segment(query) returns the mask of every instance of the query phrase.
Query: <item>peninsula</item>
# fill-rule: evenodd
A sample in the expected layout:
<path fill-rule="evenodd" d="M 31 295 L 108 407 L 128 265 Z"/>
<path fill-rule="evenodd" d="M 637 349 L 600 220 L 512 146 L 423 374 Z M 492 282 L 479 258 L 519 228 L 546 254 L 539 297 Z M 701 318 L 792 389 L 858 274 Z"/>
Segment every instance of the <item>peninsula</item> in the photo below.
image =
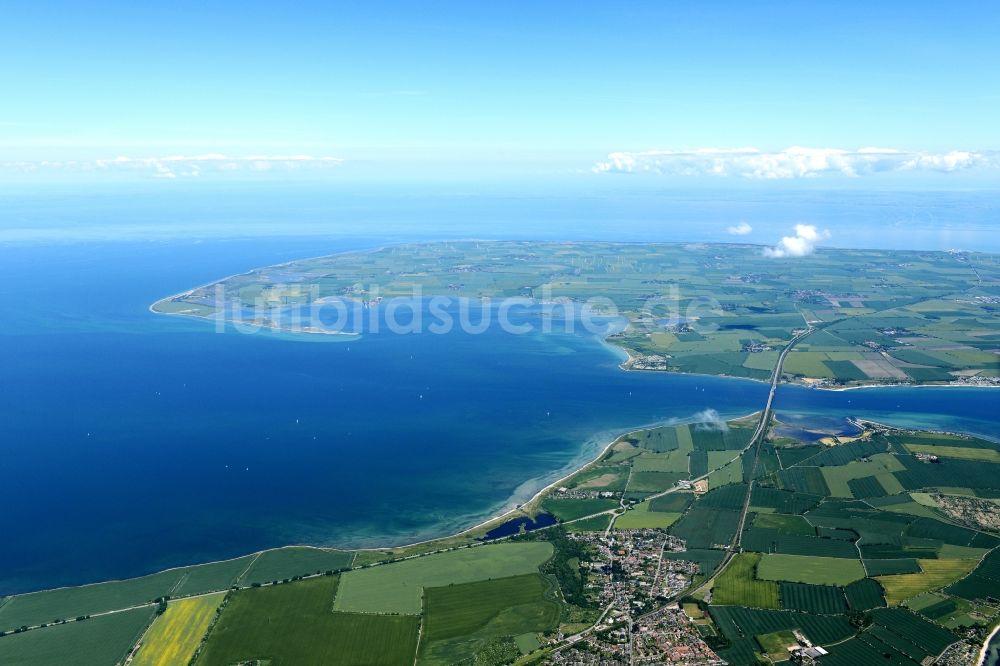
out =
<path fill-rule="evenodd" d="M 1000 269 L 996 256 L 976 253 L 821 249 L 805 258 L 779 259 L 766 256 L 758 246 L 727 244 L 636 244 L 581 242 L 466 241 L 399 245 L 375 250 L 299 260 L 249 271 L 160 300 L 151 306 L 154 312 L 207 318 L 239 326 L 261 327 L 303 334 L 360 333 L 377 326 L 389 302 L 441 300 L 438 316 L 452 315 L 463 306 L 478 309 L 471 319 L 505 313 L 537 313 L 550 327 L 585 316 L 606 326 L 601 334 L 628 354 L 625 368 L 768 379 L 781 350 L 797 333 L 816 325 L 823 328 L 789 354 L 783 365 L 784 379 L 825 387 L 895 384 L 996 385 L 1000 383 Z M 442 323 L 426 312 L 425 328 Z M 416 331 L 412 321 L 405 322 L 406 333 Z"/>

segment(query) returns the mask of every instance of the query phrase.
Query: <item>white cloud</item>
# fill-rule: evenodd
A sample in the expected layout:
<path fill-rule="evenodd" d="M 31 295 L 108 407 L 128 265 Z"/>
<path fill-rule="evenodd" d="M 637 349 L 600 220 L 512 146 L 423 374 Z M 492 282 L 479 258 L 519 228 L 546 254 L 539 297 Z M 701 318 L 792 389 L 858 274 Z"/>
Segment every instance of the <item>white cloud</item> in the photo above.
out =
<path fill-rule="evenodd" d="M 740 222 L 738 225 L 730 226 L 725 229 L 730 235 L 743 236 L 750 234 L 753 230 L 752 226 L 745 222 Z"/>
<path fill-rule="evenodd" d="M 811 254 L 819 242 L 830 238 L 829 230 L 818 231 L 814 225 L 798 224 L 795 228 L 795 236 L 784 236 L 774 248 L 765 248 L 763 252 L 764 256 L 775 258 L 800 257 Z"/>
<path fill-rule="evenodd" d="M 653 173 L 677 176 L 730 176 L 757 179 L 792 179 L 833 174 L 851 177 L 859 177 L 882 172 L 917 171 L 952 172 L 977 167 L 1000 168 L 1000 155 L 995 152 L 952 151 L 944 153 L 930 153 L 903 151 L 898 149 L 869 147 L 853 150 L 825 148 L 791 147 L 784 150 L 769 152 L 747 147 L 734 149 L 704 148 L 689 150 L 654 150 L 638 152 L 614 152 L 593 167 L 593 171 L 600 173 Z"/>
<path fill-rule="evenodd" d="M 137 158 L 125 156 L 89 161 L 70 160 L 66 161 L 12 162 L 0 163 L 0 166 L 13 168 L 24 171 L 55 170 L 64 170 L 88 172 L 118 172 L 127 171 L 144 172 L 159 178 L 197 177 L 205 173 L 241 171 L 252 171 L 314 169 L 331 168 L 343 163 L 342 159 L 328 156 L 294 155 L 272 155 L 228 156 L 217 152 L 191 156 L 179 155 Z"/>
<path fill-rule="evenodd" d="M 719 414 L 715 409 L 709 408 L 695 414 L 692 418 L 696 428 L 700 430 L 704 430 L 727 431 L 729 428 L 727 423 Z"/>

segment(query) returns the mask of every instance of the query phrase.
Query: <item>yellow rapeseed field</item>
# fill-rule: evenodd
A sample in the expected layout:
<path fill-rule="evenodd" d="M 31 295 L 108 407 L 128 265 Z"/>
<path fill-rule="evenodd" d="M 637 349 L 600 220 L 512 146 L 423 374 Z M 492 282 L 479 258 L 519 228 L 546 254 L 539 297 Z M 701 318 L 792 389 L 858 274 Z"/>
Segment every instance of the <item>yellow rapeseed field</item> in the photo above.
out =
<path fill-rule="evenodd" d="M 187 666 L 214 616 L 216 609 L 224 598 L 225 592 L 218 593 L 194 598 L 170 601 L 165 612 L 157 618 L 142 640 L 142 644 L 132 663 L 133 666 Z"/>
<path fill-rule="evenodd" d="M 895 605 L 925 592 L 942 588 L 963 577 L 970 572 L 979 564 L 978 560 L 968 559 L 918 559 L 922 573 L 886 575 L 875 577 L 884 586 L 886 598 L 890 606 Z"/>

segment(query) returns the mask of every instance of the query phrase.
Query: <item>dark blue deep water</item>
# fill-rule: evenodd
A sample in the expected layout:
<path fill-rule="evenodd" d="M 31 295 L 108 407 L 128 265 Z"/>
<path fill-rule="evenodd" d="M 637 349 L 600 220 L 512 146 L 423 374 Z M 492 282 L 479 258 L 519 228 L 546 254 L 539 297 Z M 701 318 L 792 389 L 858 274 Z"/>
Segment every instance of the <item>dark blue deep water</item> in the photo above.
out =
<path fill-rule="evenodd" d="M 264 547 L 299 542 L 345 546 L 389 545 L 442 535 L 478 521 L 594 451 L 617 430 L 714 408 L 727 415 L 748 414 L 760 405 L 766 387 L 752 382 L 620 372 L 618 357 L 592 337 L 557 335 L 515 336 L 494 329 L 482 335 L 378 334 L 348 341 L 215 331 L 210 323 L 151 314 L 146 308 L 156 298 L 251 266 L 342 249 L 351 244 L 269 240 L 244 242 L 79 244 L 3 251 L 0 273 L 5 319 L 0 339 L 0 449 L 2 453 L 0 587 L 4 592 L 138 574 L 169 566 L 235 555 Z"/>
<path fill-rule="evenodd" d="M 533 518 L 525 516 L 521 516 L 513 518 L 490 530 L 481 538 L 484 540 L 492 540 L 519 534 L 522 530 L 527 531 L 532 531 L 557 524 L 558 520 L 551 514 L 542 512 Z"/>
<path fill-rule="evenodd" d="M 192 225 L 189 239 L 129 240 L 129 234 L 61 243 L 37 235 L 0 246 L 0 594 L 142 574 L 166 567 L 232 556 L 292 542 L 352 547 L 397 544 L 449 534 L 525 497 L 590 456 L 618 431 L 715 408 L 724 416 L 744 415 L 761 407 L 767 387 L 749 380 L 620 372 L 618 356 L 592 336 L 563 334 L 514 336 L 495 329 L 481 335 L 370 335 L 355 340 L 297 339 L 271 334 L 216 333 L 210 323 L 150 314 L 147 306 L 160 297 L 256 266 L 375 245 L 416 235 L 368 233 L 360 227 L 343 234 L 240 238 L 234 233 L 198 234 Z M 995 434 L 997 394 L 984 390 L 902 389 L 830 393 L 783 387 L 776 407 L 803 418 L 831 413 Z M 124 213 L 116 211 L 115 228 L 125 228 Z"/>

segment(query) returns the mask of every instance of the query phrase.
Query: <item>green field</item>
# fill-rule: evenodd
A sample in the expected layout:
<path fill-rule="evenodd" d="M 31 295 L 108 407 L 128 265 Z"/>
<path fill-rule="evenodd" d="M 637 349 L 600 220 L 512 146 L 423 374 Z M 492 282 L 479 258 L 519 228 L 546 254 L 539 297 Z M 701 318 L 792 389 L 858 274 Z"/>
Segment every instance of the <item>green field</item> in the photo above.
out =
<path fill-rule="evenodd" d="M 568 487 L 584 490 L 605 491 L 624 491 L 631 469 L 626 465 L 609 465 L 599 464 L 577 474 L 567 483 Z"/>
<path fill-rule="evenodd" d="M 690 492 L 674 492 L 650 500 L 650 511 L 654 511 L 670 513 L 683 513 L 690 505 L 694 499 L 694 494 Z"/>
<path fill-rule="evenodd" d="M 738 458 L 738 451 L 717 451 L 711 450 L 706 452 L 708 470 L 716 470 L 726 466 L 736 458 Z"/>
<path fill-rule="evenodd" d="M 878 607 L 882 607 L 886 605 L 882 588 L 877 581 L 870 578 L 866 578 L 850 584 L 844 587 L 844 593 L 850 608 L 855 611 L 864 611 Z"/>
<path fill-rule="evenodd" d="M 871 611 L 876 626 L 872 630 L 879 638 L 900 646 L 909 656 L 922 661 L 927 655 L 938 655 L 949 645 L 958 640 L 956 635 L 906 610 L 899 608 L 884 608 Z M 879 629 L 889 632 L 888 636 Z M 904 643 L 899 643 L 898 639 L 902 639 Z M 898 638 L 894 641 L 892 635 Z"/>
<path fill-rule="evenodd" d="M 727 545 L 731 542 L 736 532 L 739 521 L 739 511 L 719 509 L 700 506 L 700 502 L 696 502 L 671 528 L 671 532 L 686 541 L 689 549 L 707 549 Z"/>
<path fill-rule="evenodd" d="M 689 470 L 688 453 L 677 450 L 665 453 L 644 453 L 632 461 L 633 470 L 637 472 L 669 472 L 682 473 L 686 476 Z"/>
<path fill-rule="evenodd" d="M 567 521 L 602 512 L 619 506 L 619 500 L 599 498 L 592 499 L 574 498 L 560 498 L 556 496 L 547 498 L 541 502 L 541 508 L 550 513 L 560 520 Z"/>
<path fill-rule="evenodd" d="M 764 554 L 756 571 L 759 578 L 774 581 L 785 581 L 826 585 L 843 586 L 865 577 L 865 572 L 860 561 L 841 558 L 820 557 L 778 554 Z"/>
<path fill-rule="evenodd" d="M 742 553 L 735 556 L 716 579 L 712 589 L 712 604 L 776 609 L 780 608 L 778 584 L 771 580 L 757 580 L 756 570 L 762 556 L 757 553 Z"/>
<path fill-rule="evenodd" d="M 795 350 L 788 355 L 783 366 L 783 372 L 792 375 L 806 376 L 816 378 L 831 378 L 835 376 L 834 371 L 824 362 L 830 359 L 825 352 L 812 352 Z"/>
<path fill-rule="evenodd" d="M 922 453 L 931 454 L 939 456 L 967 460 L 974 460 L 995 463 L 1000 462 L 1000 451 L 988 448 L 981 448 L 946 446 L 912 444 L 906 444 L 905 447 L 913 453 Z"/>
<path fill-rule="evenodd" d="M 334 571 L 350 567 L 355 553 L 329 549 L 305 547 L 287 547 L 261 553 L 240 581 L 245 585 L 288 579 L 292 577 Z"/>
<path fill-rule="evenodd" d="M 551 584 L 538 573 L 519 576 L 439 587 L 426 587 L 424 601 L 424 619 L 418 664 L 452 664 L 474 656 L 492 639 L 507 636 L 511 637 L 554 629 L 558 624 L 561 608 L 551 593 Z"/>
<path fill-rule="evenodd" d="M 155 608 L 149 607 L 92 618 L 87 620 L 33 630 L 0 638 L 0 665 L 9 666 L 111 666 L 123 660 L 153 618 Z"/>
<path fill-rule="evenodd" d="M 647 493 L 656 493 L 668 490 L 674 487 L 679 480 L 688 478 L 688 473 L 672 472 L 633 472 L 628 482 L 627 489 L 630 492 Z"/>
<path fill-rule="evenodd" d="M 770 656 L 773 661 L 784 661 L 788 659 L 789 653 L 788 648 L 794 646 L 798 645 L 798 641 L 794 634 L 791 630 L 783 630 L 756 636 L 757 641 L 762 650 Z"/>
<path fill-rule="evenodd" d="M 130 607 L 148 603 L 159 597 L 201 593 L 227 589 L 246 568 L 253 556 L 247 556 L 233 560 L 171 570 L 139 578 L 34 593 L 17 596 L 0 607 L 0 630 L 10 629 L 25 625 L 29 626 Z"/>
<path fill-rule="evenodd" d="M 334 606 L 336 610 L 366 613 L 393 613 L 417 615 L 421 612 L 421 597 L 425 588 L 533 573 L 537 573 L 539 566 L 552 556 L 553 548 L 550 543 L 534 542 L 496 544 L 458 550 L 411 559 L 387 565 L 355 570 L 343 574 Z"/>
<path fill-rule="evenodd" d="M 781 488 L 803 494 L 815 495 L 824 497 L 830 495 L 829 488 L 826 483 L 825 478 L 820 468 L 804 466 L 797 466 L 781 470 L 777 475 Z"/>
<path fill-rule="evenodd" d="M 196 666 L 225 666 L 255 660 L 267 660 L 270 666 L 360 666 L 365 665 L 412 666 L 417 643 L 419 618 L 407 616 L 373 615 L 332 612 L 332 602 L 337 590 L 338 577 L 324 576 L 303 581 L 275 586 L 248 589 L 233 593 L 219 620 L 210 633 L 203 651 L 196 662 Z"/>
<path fill-rule="evenodd" d="M 643 502 L 635 506 L 616 519 L 614 525 L 616 529 L 661 528 L 666 528 L 670 526 L 680 518 L 681 514 L 656 511 L 651 511 L 649 502 Z"/>
<path fill-rule="evenodd" d="M 753 526 L 758 528 L 773 529 L 783 533 L 804 536 L 814 536 L 816 532 L 815 528 L 804 518 L 799 515 L 791 515 L 775 513 L 761 513 L 756 515 L 753 521 Z"/>
<path fill-rule="evenodd" d="M 843 613 L 847 611 L 847 602 L 843 592 L 837 587 L 825 585 L 816 585 L 788 582 L 781 582 L 780 587 L 781 608 L 817 614 L 832 614 Z"/>
<path fill-rule="evenodd" d="M 571 533 L 578 532 L 602 532 L 606 530 L 611 522 L 612 517 L 609 513 L 603 515 L 576 521 L 565 526 L 566 530 Z"/>
<path fill-rule="evenodd" d="M 784 630 L 799 628 L 813 643 L 824 644 L 838 642 L 855 634 L 856 630 L 845 617 L 836 615 L 819 615 L 787 611 L 747 608 L 735 606 L 711 606 L 710 613 L 722 634 L 731 641 L 744 637 L 748 638 Z"/>
<path fill-rule="evenodd" d="M 740 484 L 743 480 L 743 471 L 742 460 L 738 458 L 720 468 L 711 471 L 708 478 L 709 488 L 712 489 L 729 484 Z"/>
<path fill-rule="evenodd" d="M 868 462 L 853 461 L 843 465 L 827 466 L 820 468 L 832 496 L 850 498 L 854 496 L 848 482 L 870 476 L 877 476 L 880 480 L 884 475 L 894 480 L 890 473 L 906 470 L 905 466 L 899 462 L 896 456 L 884 453 L 880 453 L 870 457 Z M 892 492 L 900 492 L 903 488 L 896 482 Z"/>

